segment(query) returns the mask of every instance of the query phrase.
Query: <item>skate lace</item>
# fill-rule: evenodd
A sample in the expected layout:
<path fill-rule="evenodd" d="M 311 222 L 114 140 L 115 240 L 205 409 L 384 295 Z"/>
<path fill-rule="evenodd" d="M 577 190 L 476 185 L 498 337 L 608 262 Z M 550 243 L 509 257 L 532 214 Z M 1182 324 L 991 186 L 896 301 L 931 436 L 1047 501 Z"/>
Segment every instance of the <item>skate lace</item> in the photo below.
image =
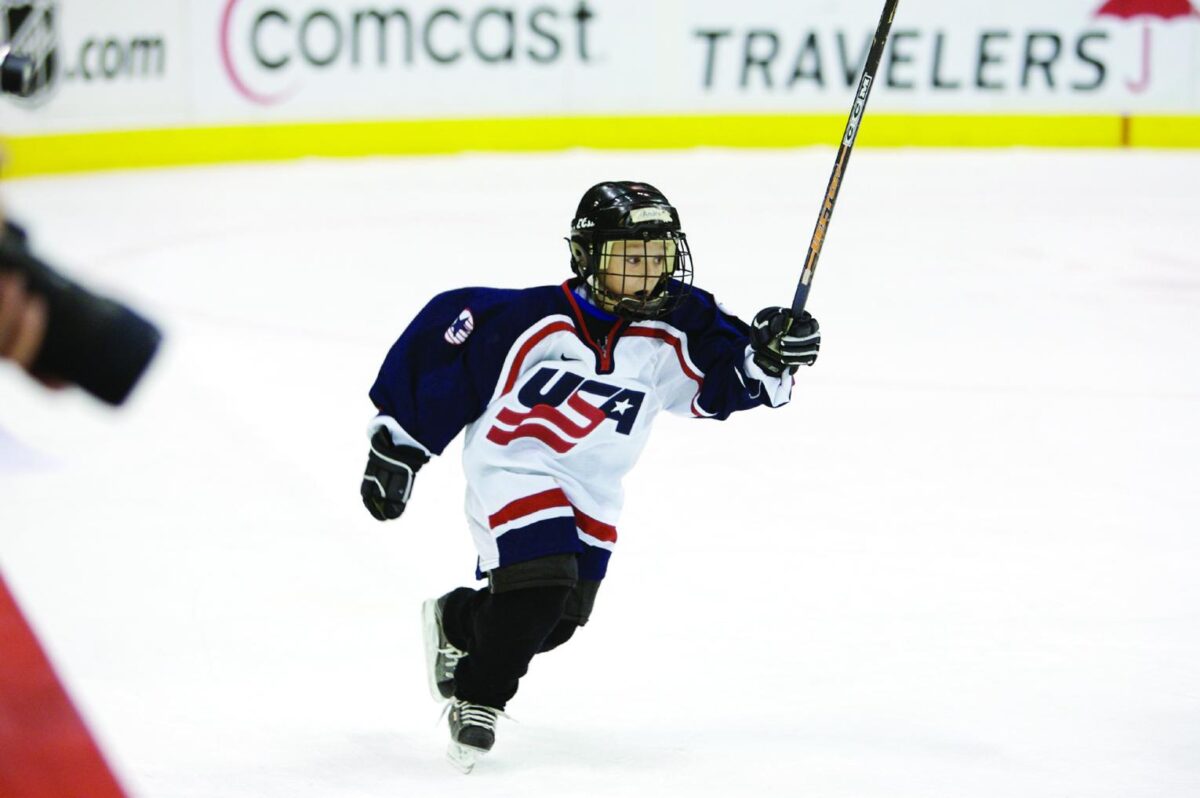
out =
<path fill-rule="evenodd" d="M 467 652 L 460 650 L 448 642 L 444 647 L 439 648 L 438 653 L 443 663 L 447 673 L 452 673 L 457 666 L 460 659 L 467 656 Z"/>
<path fill-rule="evenodd" d="M 444 706 L 442 714 L 443 718 L 447 715 L 452 707 L 457 709 L 460 722 L 464 725 L 473 725 L 488 729 L 494 732 L 498 718 L 503 717 L 513 721 L 511 716 L 501 710 L 457 699 L 453 699 Z"/>
<path fill-rule="evenodd" d="M 464 725 L 476 725 L 494 731 L 500 711 L 493 708 L 480 705 L 462 702 L 459 706 L 460 717 Z"/>

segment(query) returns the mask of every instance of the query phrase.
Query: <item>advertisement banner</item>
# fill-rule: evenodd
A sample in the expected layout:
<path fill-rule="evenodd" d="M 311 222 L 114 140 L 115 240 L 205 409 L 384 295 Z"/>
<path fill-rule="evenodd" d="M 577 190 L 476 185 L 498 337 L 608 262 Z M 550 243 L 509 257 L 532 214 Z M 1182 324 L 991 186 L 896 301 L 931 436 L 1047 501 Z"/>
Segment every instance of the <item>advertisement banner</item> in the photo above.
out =
<path fill-rule="evenodd" d="M 197 63 L 204 73 L 225 78 L 199 87 L 204 111 L 226 119 L 255 116 L 404 118 L 543 114 L 824 112 L 841 108 L 858 79 L 878 16 L 878 2 L 782 2 L 775 0 L 660 2 L 562 0 L 501 4 L 435 2 L 373 5 L 356 0 L 224 0 L 219 27 L 219 63 L 205 62 L 199 47 Z M 1130 2 L 1011 0 L 1005 4 L 910 0 L 903 4 L 884 58 L 878 101 L 882 108 L 910 112 L 1192 112 L 1200 110 L 1198 63 L 1200 18 L 1185 1 L 1145 0 L 1143 12 L 1129 14 Z M 212 28 L 211 8 L 195 8 L 192 30 Z"/>
<path fill-rule="evenodd" d="M 7 134 L 29 131 L 99 130 L 184 124 L 194 110 L 193 97 L 185 77 L 190 43 L 184 39 L 184 5 L 179 2 L 148 2 L 144 0 L 107 0 L 103 3 L 53 0 L 0 0 L 0 42 L 9 42 L 13 52 L 32 58 L 35 68 L 34 94 L 29 97 L 0 96 L 0 132 Z"/>
<path fill-rule="evenodd" d="M 0 97 L 0 132 L 9 136 L 148 129 L 313 123 L 479 119 L 598 118 L 615 125 L 624 117 L 654 116 L 843 115 L 867 53 L 881 6 L 879 0 L 544 0 L 107 0 L 0 0 L 0 38 L 37 63 L 33 98 Z M 969 115 L 1192 116 L 1200 115 L 1200 13 L 1189 0 L 1015 0 L 1000 4 L 952 0 L 902 0 L 871 102 L 879 114 Z"/>

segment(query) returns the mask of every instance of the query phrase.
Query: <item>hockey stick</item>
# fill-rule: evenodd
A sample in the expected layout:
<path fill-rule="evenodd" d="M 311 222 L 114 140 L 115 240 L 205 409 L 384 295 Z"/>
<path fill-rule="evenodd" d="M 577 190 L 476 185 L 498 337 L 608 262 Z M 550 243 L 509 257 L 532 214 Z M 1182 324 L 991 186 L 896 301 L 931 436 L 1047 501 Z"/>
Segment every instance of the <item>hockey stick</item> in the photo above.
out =
<path fill-rule="evenodd" d="M 826 236 L 828 227 L 867 103 L 890 31 L 899 0 L 886 0 L 881 18 L 875 33 L 849 118 L 823 203 L 810 244 L 802 273 L 792 303 L 792 313 L 797 314 L 804 310 L 811 283 Z"/>

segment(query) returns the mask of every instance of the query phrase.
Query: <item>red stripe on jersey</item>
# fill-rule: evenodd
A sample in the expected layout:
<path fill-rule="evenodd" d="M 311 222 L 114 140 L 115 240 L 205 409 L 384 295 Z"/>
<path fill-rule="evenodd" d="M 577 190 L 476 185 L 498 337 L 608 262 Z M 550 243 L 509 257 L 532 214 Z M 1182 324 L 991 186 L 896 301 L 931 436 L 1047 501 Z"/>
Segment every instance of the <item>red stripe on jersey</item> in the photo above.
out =
<path fill-rule="evenodd" d="M 540 330 L 528 339 L 519 349 L 511 367 L 501 395 L 506 394 L 512 390 L 520 374 L 524 359 L 535 346 L 551 334 L 564 331 L 574 333 L 574 328 L 569 322 L 557 321 Z"/>
<path fill-rule="evenodd" d="M 627 336 L 637 336 L 655 338 L 665 341 L 674 349 L 681 369 L 685 375 L 697 383 L 697 394 L 692 403 L 693 413 L 698 416 L 706 415 L 700 411 L 697 401 L 700 392 L 703 388 L 703 377 L 689 366 L 684 355 L 682 343 L 679 338 L 663 330 L 657 328 L 637 327 L 631 327 L 623 333 Z"/>
<path fill-rule="evenodd" d="M 595 519 L 572 506 L 561 489 L 555 488 L 515 500 L 489 517 L 489 525 L 492 529 L 544 510 L 559 507 L 568 507 L 572 509 L 577 528 L 590 536 L 605 542 L 613 543 L 617 542 L 617 531 L 615 527 Z"/>
<path fill-rule="evenodd" d="M 626 320 L 618 318 L 604 339 L 603 347 L 595 341 L 588 330 L 584 314 L 571 287 L 571 281 L 569 280 L 560 285 L 573 309 L 577 323 L 578 331 L 585 341 L 595 352 L 600 360 L 600 373 L 609 373 L 612 368 L 612 351 L 615 347 L 615 335 Z"/>
<path fill-rule="evenodd" d="M 487 440 L 502 446 L 507 445 L 517 438 L 532 438 L 543 443 L 559 454 L 563 454 L 572 449 L 577 444 L 566 441 L 544 426 L 533 424 L 526 424 L 509 431 L 494 427 L 487 432 Z"/>
<path fill-rule="evenodd" d="M 497 422 L 511 426 L 518 426 L 532 419 L 539 419 L 555 427 L 559 431 L 576 438 L 581 438 L 589 434 L 608 417 L 604 412 L 574 394 L 567 402 L 568 406 L 588 419 L 587 426 L 580 425 L 557 409 L 544 404 L 536 405 L 524 414 L 505 407 L 497 414 Z"/>
<path fill-rule="evenodd" d="M 499 526 L 540 511 L 556 507 L 571 507 L 564 492 L 560 488 L 555 488 L 515 500 L 493 514 L 489 516 L 489 526 L 494 529 Z"/>
<path fill-rule="evenodd" d="M 597 520 L 583 513 L 579 509 L 573 508 L 577 527 L 590 536 L 609 543 L 615 543 L 617 539 L 617 531 L 615 527 Z"/>
<path fill-rule="evenodd" d="M 675 351 L 681 367 L 686 376 L 702 385 L 704 379 L 696 371 L 689 367 L 683 353 L 682 343 L 679 338 L 661 329 L 635 326 L 625 331 L 624 335 L 658 338 L 665 341 L 671 345 Z"/>

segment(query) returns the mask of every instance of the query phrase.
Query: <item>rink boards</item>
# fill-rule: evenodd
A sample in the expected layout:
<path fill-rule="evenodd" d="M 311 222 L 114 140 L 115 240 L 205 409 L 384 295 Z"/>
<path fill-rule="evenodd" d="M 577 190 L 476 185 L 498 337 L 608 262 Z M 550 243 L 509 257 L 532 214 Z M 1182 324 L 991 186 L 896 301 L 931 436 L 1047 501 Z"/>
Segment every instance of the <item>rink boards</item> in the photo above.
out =
<path fill-rule="evenodd" d="M 321 155 L 420 154 L 466 151 L 554 151 L 573 147 L 651 149 L 703 146 L 792 147 L 837 141 L 881 9 L 878 1 L 770 0 L 637 3 L 632 0 L 515 2 L 371 2 L 367 0 L 116 0 L 107 4 L 47 0 L 6 16 L 0 34 L 37 62 L 37 90 L 32 100 L 0 99 L 0 129 L 7 138 L 9 177 L 89 169 Z M 1200 13 L 1183 0 L 1130 2 L 1017 0 L 998 6 L 932 0 L 902 1 L 872 95 L 863 146 L 946 146 L 1198 147 L 1200 140 Z"/>

